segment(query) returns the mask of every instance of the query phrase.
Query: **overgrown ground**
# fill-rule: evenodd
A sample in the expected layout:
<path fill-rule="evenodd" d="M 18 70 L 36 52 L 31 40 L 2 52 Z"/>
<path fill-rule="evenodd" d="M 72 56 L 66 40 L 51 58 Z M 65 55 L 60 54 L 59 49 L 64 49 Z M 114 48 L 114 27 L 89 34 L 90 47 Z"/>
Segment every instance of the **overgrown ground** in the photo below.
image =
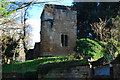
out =
<path fill-rule="evenodd" d="M 40 67 L 42 69 L 47 69 L 48 67 L 52 67 L 49 69 L 54 69 L 56 67 L 61 67 L 65 65 L 68 67 L 70 66 L 82 64 L 83 65 L 88 63 L 87 60 L 78 60 L 74 57 L 81 56 L 83 56 L 83 58 L 89 58 L 89 57 L 93 59 L 93 61 L 95 61 L 103 57 L 109 61 L 112 61 L 114 58 L 115 56 L 116 58 L 119 53 L 120 55 L 119 51 L 120 53 L 120 43 L 116 41 L 112 40 L 109 40 L 109 42 L 98 42 L 88 39 L 79 39 L 81 40 L 77 40 L 77 44 L 74 50 L 75 52 L 76 50 L 77 56 L 71 57 L 52 57 L 40 58 L 32 60 L 28 60 L 24 62 L 13 62 L 9 64 L 3 64 L 2 69 L 3 73 L 8 73 L 15 72 L 20 73 L 33 72 L 37 71 L 38 67 Z M 52 62 L 52 66 L 51 64 Z"/>
<path fill-rule="evenodd" d="M 54 63 L 59 66 L 56 66 L 56 67 L 64 65 L 70 66 L 71 65 L 76 64 L 80 65 L 78 64 L 87 64 L 87 61 L 85 60 L 78 60 L 73 57 L 50 57 L 46 58 L 40 58 L 32 60 L 28 60 L 24 62 L 16 62 L 9 64 L 3 64 L 2 68 L 2 72 L 4 73 L 8 73 L 15 72 L 20 73 L 33 72 L 37 71 L 39 65 L 40 68 L 41 66 L 44 67 L 44 65 L 52 63 Z M 53 67 L 55 67 L 54 65 Z"/>

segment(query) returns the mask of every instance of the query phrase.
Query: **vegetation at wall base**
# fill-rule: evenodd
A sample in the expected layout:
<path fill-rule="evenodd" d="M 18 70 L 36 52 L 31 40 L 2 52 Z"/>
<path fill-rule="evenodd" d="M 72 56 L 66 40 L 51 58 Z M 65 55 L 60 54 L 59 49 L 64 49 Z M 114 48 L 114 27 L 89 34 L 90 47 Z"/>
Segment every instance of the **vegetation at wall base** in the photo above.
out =
<path fill-rule="evenodd" d="M 75 64 L 75 63 L 78 64 L 84 64 L 89 63 L 85 60 L 80 60 L 76 59 L 73 57 L 49 57 L 45 58 L 40 58 L 32 60 L 28 60 L 23 62 L 16 62 L 9 64 L 3 64 L 2 68 L 2 72 L 5 73 L 15 73 L 13 72 L 20 73 L 33 72 L 37 71 L 39 65 L 40 68 L 40 66 L 45 67 L 43 66 L 49 64 L 54 63 L 60 66 L 61 65 L 62 67 L 64 63 L 65 64 L 68 66 Z M 55 67 L 54 65 L 53 67 Z M 71 63 L 72 61 L 72 64 Z"/>
<path fill-rule="evenodd" d="M 76 59 L 76 57 L 49 57 L 43 58 L 44 57 L 32 60 L 28 60 L 23 62 L 13 62 L 9 64 L 3 64 L 2 69 L 3 67 L 2 72 L 5 73 L 12 73 L 16 72 L 19 73 L 34 72 L 39 68 L 37 67 L 41 67 L 42 70 L 45 66 L 51 66 L 52 69 L 59 66 L 59 67 L 63 67 L 61 66 L 65 65 L 69 67 L 76 64 L 79 65 L 83 65 L 88 63 L 87 58 L 86 60 Z M 84 57 L 83 59 L 87 56 L 88 56 L 94 59 L 94 61 L 95 61 L 101 58 L 101 57 L 105 57 L 108 61 L 112 61 L 114 56 L 117 57 L 118 53 L 119 55 L 120 47 L 120 43 L 111 39 L 110 39 L 108 43 L 106 42 L 98 42 L 88 39 L 81 39 L 77 40 L 77 45 L 74 50 L 79 54 L 79 55 Z M 111 55 L 109 51 L 111 50 L 113 55 Z M 51 65 L 52 63 L 52 67 Z"/>

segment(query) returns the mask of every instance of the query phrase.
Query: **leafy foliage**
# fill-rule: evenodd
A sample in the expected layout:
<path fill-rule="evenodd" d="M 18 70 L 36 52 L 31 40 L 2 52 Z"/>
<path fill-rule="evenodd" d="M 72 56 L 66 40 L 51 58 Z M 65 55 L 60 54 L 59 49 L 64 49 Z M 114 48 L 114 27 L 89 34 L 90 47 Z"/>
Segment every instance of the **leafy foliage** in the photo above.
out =
<path fill-rule="evenodd" d="M 117 41 L 113 39 L 110 39 L 106 42 L 101 41 L 97 42 L 89 39 L 80 39 L 76 41 L 77 44 L 74 50 L 78 53 L 76 54 L 84 57 L 87 56 L 88 56 L 94 59 L 95 60 L 100 59 L 98 58 L 104 57 L 109 61 L 113 60 L 116 56 L 117 57 L 118 54 L 120 54 L 120 42 Z"/>
<path fill-rule="evenodd" d="M 76 41 L 76 45 L 77 44 L 75 48 L 75 51 L 79 54 L 81 55 L 79 56 L 84 56 L 82 57 L 88 56 L 96 60 L 102 57 L 103 57 L 103 55 L 101 51 L 102 50 L 102 46 L 99 44 L 98 43 L 98 42 L 88 39 L 80 39 Z"/>
<path fill-rule="evenodd" d="M 8 0 L 1 0 L 0 3 L 0 19 L 2 17 L 6 17 L 11 16 L 9 15 L 13 12 L 8 10 L 8 5 L 11 4 L 6 1 Z"/>
<path fill-rule="evenodd" d="M 113 39 L 110 39 L 106 42 L 104 42 L 100 41 L 99 43 L 103 48 L 102 52 L 104 53 L 104 57 L 109 61 L 111 61 L 116 58 L 119 53 L 120 55 L 120 42 L 117 41 Z"/>

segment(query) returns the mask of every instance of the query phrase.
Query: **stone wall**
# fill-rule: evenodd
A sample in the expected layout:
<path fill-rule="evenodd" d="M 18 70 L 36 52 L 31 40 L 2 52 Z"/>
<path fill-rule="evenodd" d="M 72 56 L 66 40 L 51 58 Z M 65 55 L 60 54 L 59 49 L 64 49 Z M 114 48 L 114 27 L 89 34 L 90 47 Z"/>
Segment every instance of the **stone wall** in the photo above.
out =
<path fill-rule="evenodd" d="M 41 71 L 38 72 L 38 80 L 47 80 L 45 79 L 55 80 L 59 79 L 64 80 L 62 79 L 69 80 L 79 80 L 77 79 L 82 80 L 90 80 L 91 78 L 91 70 L 89 66 L 87 65 L 82 65 L 84 66 L 79 66 L 67 67 L 63 67 L 57 68 L 50 70 L 47 74 L 41 75 Z"/>
<path fill-rule="evenodd" d="M 33 56 L 33 59 L 35 59 L 39 57 L 41 52 L 40 51 L 40 42 L 36 42 L 38 43 L 35 43 Z"/>
<path fill-rule="evenodd" d="M 20 73 L 15 72 L 13 73 L 3 73 L 2 76 L 2 80 L 37 80 L 38 76 L 37 78 L 37 73 L 36 72 L 32 72 Z"/>
<path fill-rule="evenodd" d="M 34 53 L 34 49 L 29 49 L 26 54 L 26 60 L 30 60 L 34 59 L 33 56 Z"/>
<path fill-rule="evenodd" d="M 23 74 L 24 73 L 3 73 L 2 76 L 2 80 L 59 80 L 57 79 L 62 80 L 90 80 L 91 78 L 91 70 L 88 65 L 84 65 L 80 66 L 66 67 L 63 68 L 63 67 L 56 68 L 51 70 L 50 69 L 48 73 L 43 75 L 43 74 L 40 73 L 43 71 L 35 72 L 27 72 Z"/>
<path fill-rule="evenodd" d="M 77 79 L 82 80 L 90 80 L 92 76 L 91 77 L 92 72 L 91 74 L 91 69 L 87 60 L 70 60 L 72 61 L 67 61 L 59 62 L 49 63 L 38 66 L 36 71 L 34 72 L 29 72 L 31 71 L 23 73 L 15 72 L 7 73 L 3 73 L 2 78 L 2 80 L 28 80 L 26 79 L 33 80 L 57 80 L 57 79 L 61 80 L 65 79 L 66 80 L 75 80 L 75 79 L 79 80 Z"/>
<path fill-rule="evenodd" d="M 49 6 L 45 8 L 43 13 L 42 14 L 42 18 L 41 22 L 42 20 L 41 29 L 41 38 L 40 51 L 41 56 L 45 55 L 50 56 L 68 56 L 75 52 L 73 52 L 73 48 L 75 47 L 76 43 L 76 37 L 77 39 L 76 32 L 77 27 L 76 24 L 77 20 L 76 17 L 76 13 L 77 15 L 76 11 L 73 10 L 69 7 L 63 6 L 53 5 L 55 6 L 51 5 L 53 6 Z M 61 36 L 62 34 L 65 35 L 67 35 L 67 44 L 68 42 L 67 46 L 62 46 L 61 40 Z"/>
<path fill-rule="evenodd" d="M 40 52 L 41 54 L 40 49 L 40 42 L 36 42 L 38 43 L 35 43 L 34 49 L 29 49 L 26 54 L 26 60 L 30 60 L 35 59 L 39 57 L 40 57 Z"/>
<path fill-rule="evenodd" d="M 120 80 L 120 64 L 113 64 L 113 78 L 116 80 Z"/>

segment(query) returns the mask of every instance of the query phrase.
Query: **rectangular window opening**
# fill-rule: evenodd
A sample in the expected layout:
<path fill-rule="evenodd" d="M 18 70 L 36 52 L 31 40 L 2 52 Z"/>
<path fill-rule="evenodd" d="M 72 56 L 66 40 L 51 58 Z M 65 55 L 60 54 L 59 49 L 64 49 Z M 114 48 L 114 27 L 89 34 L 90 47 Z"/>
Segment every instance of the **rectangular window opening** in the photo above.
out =
<path fill-rule="evenodd" d="M 66 35 L 62 34 L 61 37 L 61 43 L 62 47 L 67 47 L 68 45 L 68 35 Z"/>

